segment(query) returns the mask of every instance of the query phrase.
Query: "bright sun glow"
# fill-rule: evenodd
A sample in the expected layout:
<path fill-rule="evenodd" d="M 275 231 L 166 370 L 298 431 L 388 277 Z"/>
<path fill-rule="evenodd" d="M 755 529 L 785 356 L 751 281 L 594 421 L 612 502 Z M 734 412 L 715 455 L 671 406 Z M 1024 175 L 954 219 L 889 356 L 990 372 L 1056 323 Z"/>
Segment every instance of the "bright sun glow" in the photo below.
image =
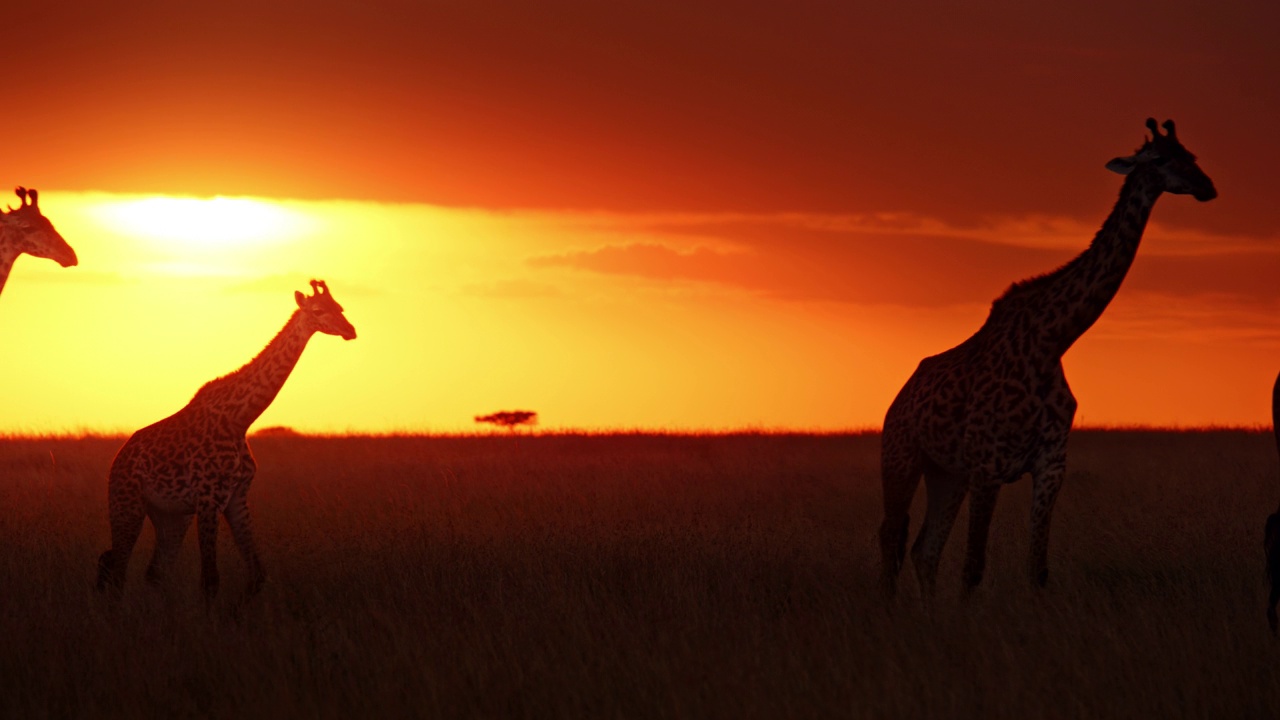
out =
<path fill-rule="evenodd" d="M 246 198 L 215 197 L 207 199 L 183 197 L 151 197 L 101 205 L 99 219 L 121 233 L 184 244 L 190 246 L 221 247 L 295 236 L 305 231 L 311 222 L 305 216 L 269 202 Z"/>

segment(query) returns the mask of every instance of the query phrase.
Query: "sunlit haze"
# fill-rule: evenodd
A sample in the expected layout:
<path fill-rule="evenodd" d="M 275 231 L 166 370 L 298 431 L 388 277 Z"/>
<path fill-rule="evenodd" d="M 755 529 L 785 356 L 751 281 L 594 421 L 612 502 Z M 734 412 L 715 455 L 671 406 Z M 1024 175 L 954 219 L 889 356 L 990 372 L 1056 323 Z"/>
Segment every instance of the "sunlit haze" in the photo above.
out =
<path fill-rule="evenodd" d="M 1011 221 L 977 229 L 893 216 L 500 212 L 364 202 L 168 197 L 46 191 L 41 205 L 80 254 L 81 266 L 65 270 L 43 260 L 21 259 L 0 303 L 0 332 L 13 349 L 4 360 L 13 382 L 0 415 L 4 431 L 130 431 L 179 409 L 202 383 L 238 368 L 261 350 L 294 310 L 293 293 L 314 277 L 325 279 L 360 334 L 355 342 L 316 335 L 280 396 L 258 423 L 315 431 L 453 431 L 474 429 L 473 416 L 502 409 L 535 409 L 544 428 L 787 428 L 831 430 L 877 426 L 892 396 L 919 359 L 963 340 L 983 321 L 990 300 L 1012 279 L 1051 269 L 1087 243 L 1093 228 L 1064 219 Z M 1259 243 L 1216 254 L 1214 238 L 1156 227 L 1134 276 L 1102 320 L 1065 358 L 1084 423 L 1257 424 L 1266 420 L 1265 394 L 1280 341 L 1265 307 L 1227 296 L 1179 297 L 1177 283 L 1215 287 L 1208 270 L 1234 258 L 1244 265 L 1275 263 L 1273 245 Z M 889 247 L 917 247 L 914 282 Z M 950 278 L 957 260 L 976 269 Z"/>

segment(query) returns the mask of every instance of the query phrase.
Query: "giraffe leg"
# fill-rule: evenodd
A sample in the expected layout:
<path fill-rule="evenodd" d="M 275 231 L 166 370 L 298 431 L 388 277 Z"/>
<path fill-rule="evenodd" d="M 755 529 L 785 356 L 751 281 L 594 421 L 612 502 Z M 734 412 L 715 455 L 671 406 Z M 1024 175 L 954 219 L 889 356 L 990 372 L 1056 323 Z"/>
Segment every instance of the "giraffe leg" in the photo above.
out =
<path fill-rule="evenodd" d="M 927 497 L 927 509 L 921 530 L 912 547 L 912 560 L 923 597 L 928 601 L 934 594 L 938 567 L 943 547 L 953 527 L 967 491 L 967 482 L 963 476 L 949 474 L 935 469 L 925 470 L 925 481 Z"/>
<path fill-rule="evenodd" d="M 1046 586 L 1048 578 L 1048 549 L 1051 515 L 1059 491 L 1065 478 L 1067 443 L 1077 404 L 1059 367 L 1053 380 L 1054 386 L 1046 401 L 1046 413 L 1040 433 L 1045 442 L 1044 450 L 1031 469 L 1032 479 L 1031 535 L 1028 571 L 1032 584 L 1039 587 Z"/>
<path fill-rule="evenodd" d="M 201 563 L 201 582 L 206 602 L 211 602 L 218 592 L 219 578 L 216 560 L 216 553 L 218 522 L 218 510 L 210 503 L 204 503 L 198 509 L 196 517 Z"/>
<path fill-rule="evenodd" d="M 1065 477 L 1065 453 L 1061 453 L 1053 460 L 1046 464 L 1044 471 L 1034 474 L 1031 516 L 1031 548 L 1028 567 L 1030 579 L 1033 584 L 1042 587 L 1047 584 L 1048 574 L 1047 558 L 1051 515 L 1059 491 Z"/>
<path fill-rule="evenodd" d="M 1277 631 L 1278 620 L 1277 613 L 1277 605 L 1280 601 L 1280 512 L 1275 512 L 1268 517 L 1265 525 L 1264 544 L 1268 580 L 1270 589 L 1267 610 L 1267 619 L 1274 635 Z M 1280 392 L 1280 382 L 1277 387 Z"/>
<path fill-rule="evenodd" d="M 1001 485 L 994 484 L 986 485 L 979 484 L 971 489 L 969 511 L 969 527 L 968 544 L 963 574 L 964 591 L 970 592 L 981 582 L 985 568 L 987 544 L 990 525 Z"/>
<path fill-rule="evenodd" d="M 146 579 L 149 584 L 156 586 L 163 584 L 170 570 L 193 518 L 191 514 L 174 513 L 170 514 L 153 511 L 150 515 L 156 534 L 156 547 L 146 573 Z"/>
<path fill-rule="evenodd" d="M 240 553 L 248 569 L 250 579 L 245 595 L 252 596 L 259 592 L 265 580 L 265 572 L 252 535 L 252 524 L 244 491 L 233 496 L 224 513 Z"/>
<path fill-rule="evenodd" d="M 96 586 L 99 591 L 109 590 L 115 594 L 121 593 L 125 583 L 130 556 L 143 527 L 145 515 L 140 482 L 135 478 L 112 478 L 109 482 L 108 501 L 112 540 L 112 547 L 101 554 L 98 561 L 98 573 Z"/>
<path fill-rule="evenodd" d="M 1270 583 L 1270 590 L 1267 611 L 1267 619 L 1273 635 L 1277 633 L 1278 618 L 1277 615 L 1277 604 L 1280 603 L 1280 579 L 1272 579 Z"/>
<path fill-rule="evenodd" d="M 909 510 L 921 476 L 921 468 L 907 448 L 890 437 L 885 437 L 885 448 L 882 452 L 882 489 L 884 509 L 884 517 L 879 532 L 879 539 L 882 555 L 882 593 L 887 600 L 896 594 L 896 580 L 904 561 L 909 530 Z"/>

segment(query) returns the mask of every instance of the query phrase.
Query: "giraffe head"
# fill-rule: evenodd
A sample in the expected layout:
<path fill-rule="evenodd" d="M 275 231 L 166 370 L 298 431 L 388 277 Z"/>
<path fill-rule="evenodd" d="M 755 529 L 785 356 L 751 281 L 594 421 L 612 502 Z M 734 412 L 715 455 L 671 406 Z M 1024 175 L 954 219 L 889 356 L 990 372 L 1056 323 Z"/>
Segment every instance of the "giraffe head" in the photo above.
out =
<path fill-rule="evenodd" d="M 9 236 L 14 250 L 37 257 L 52 259 L 64 267 L 76 266 L 79 262 L 74 251 L 55 229 L 52 224 L 41 212 L 38 206 L 38 191 L 19 187 L 15 191 L 21 202 L 17 209 L 10 206 L 0 219 L 4 225 L 13 231 Z"/>
<path fill-rule="evenodd" d="M 353 326 L 344 316 L 343 309 L 332 297 L 324 281 L 320 280 L 310 280 L 313 294 L 308 296 L 296 291 L 295 296 L 305 328 L 327 334 L 339 336 L 346 340 L 350 340 L 356 338 L 356 332 Z"/>
<path fill-rule="evenodd" d="M 1160 178 L 1163 191 L 1178 194 L 1189 194 L 1201 202 L 1215 199 L 1217 193 L 1212 181 L 1196 164 L 1196 157 L 1177 140 L 1174 122 L 1170 119 L 1162 123 L 1166 133 L 1162 135 L 1154 118 L 1147 118 L 1146 125 L 1152 134 L 1133 156 L 1113 158 L 1105 167 L 1124 176 L 1139 168 L 1150 168 Z"/>

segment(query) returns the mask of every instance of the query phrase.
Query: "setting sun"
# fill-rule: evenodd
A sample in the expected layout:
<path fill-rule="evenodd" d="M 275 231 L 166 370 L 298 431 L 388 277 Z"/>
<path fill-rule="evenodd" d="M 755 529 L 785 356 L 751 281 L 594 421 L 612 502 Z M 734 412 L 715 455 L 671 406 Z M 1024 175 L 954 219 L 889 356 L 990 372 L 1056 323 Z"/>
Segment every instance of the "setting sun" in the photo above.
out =
<path fill-rule="evenodd" d="M 247 198 L 216 197 L 212 198 L 170 197 L 157 196 L 102 204 L 96 212 L 99 221 L 119 232 L 169 242 L 177 242 L 194 247 L 222 247 L 274 241 L 294 237 L 306 231 L 311 222 L 307 217 L 269 202 Z"/>

